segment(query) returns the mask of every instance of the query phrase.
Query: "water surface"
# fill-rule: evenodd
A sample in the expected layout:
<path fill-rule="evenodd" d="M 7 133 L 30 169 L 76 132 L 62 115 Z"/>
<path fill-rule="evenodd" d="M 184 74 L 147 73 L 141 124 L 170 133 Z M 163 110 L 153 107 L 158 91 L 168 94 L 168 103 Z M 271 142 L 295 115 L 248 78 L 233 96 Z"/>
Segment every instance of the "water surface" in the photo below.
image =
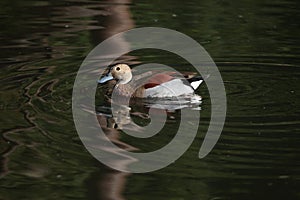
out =
<path fill-rule="evenodd" d="M 300 174 L 299 149 L 300 141 L 299 62 L 299 2 L 294 0 L 256 1 L 187 1 L 131 1 L 127 0 L 115 1 L 70 0 L 60 1 L 14 1 L 2 0 L 0 4 L 1 27 L 0 34 L 1 97 L 0 104 L 1 111 L 0 168 L 0 199 L 140 199 L 238 199 L 299 199 Z M 74 126 L 71 109 L 72 88 L 76 73 L 85 57 L 97 44 L 113 34 L 136 27 L 155 26 L 174 29 L 188 35 L 204 46 L 217 64 L 225 84 L 228 103 L 226 123 L 220 139 L 212 152 L 200 161 L 197 156 L 210 119 L 210 105 L 209 94 L 205 85 L 197 92 L 203 99 L 201 106 L 201 121 L 197 136 L 190 148 L 181 158 L 166 168 L 155 172 L 144 174 L 127 174 L 114 171 L 101 164 L 88 153 L 79 139 Z M 124 148 L 131 150 L 151 151 L 163 146 L 174 137 L 181 110 L 169 113 L 164 129 L 156 136 L 148 140 L 137 139 L 126 135 L 120 130 L 110 129 L 111 138 Z M 132 65 L 155 62 L 169 65 L 180 71 L 196 71 L 185 61 L 169 53 L 151 50 L 144 50 L 125 55 L 118 60 Z M 142 126 L 150 121 L 136 114 L 131 119 Z M 97 106 L 103 106 L 102 90 L 98 90 Z M 99 115 L 100 124 L 106 126 L 108 115 Z M 139 112 L 147 112 L 146 108 L 137 104 L 134 108 Z"/>

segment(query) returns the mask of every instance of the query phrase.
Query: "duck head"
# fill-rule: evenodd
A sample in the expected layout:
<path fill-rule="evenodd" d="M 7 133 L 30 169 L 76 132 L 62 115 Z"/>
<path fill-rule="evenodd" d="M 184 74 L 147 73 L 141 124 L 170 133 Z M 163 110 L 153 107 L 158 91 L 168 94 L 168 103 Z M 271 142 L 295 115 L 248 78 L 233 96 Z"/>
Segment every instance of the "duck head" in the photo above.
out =
<path fill-rule="evenodd" d="M 111 68 L 110 69 L 108 73 L 97 82 L 100 83 L 104 83 L 110 80 L 112 80 L 114 79 L 118 81 L 118 84 L 126 84 L 131 81 L 132 77 L 131 68 L 126 64 L 118 64 Z"/>

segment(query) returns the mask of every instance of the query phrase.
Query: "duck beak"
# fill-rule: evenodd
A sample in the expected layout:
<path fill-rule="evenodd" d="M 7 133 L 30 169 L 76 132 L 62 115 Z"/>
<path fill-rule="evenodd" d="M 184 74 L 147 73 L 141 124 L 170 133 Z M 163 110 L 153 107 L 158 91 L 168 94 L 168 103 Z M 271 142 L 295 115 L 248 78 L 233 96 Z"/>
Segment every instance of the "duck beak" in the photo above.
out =
<path fill-rule="evenodd" d="M 112 75 L 110 74 L 112 73 L 109 73 L 107 74 L 99 80 L 98 79 L 98 83 L 102 84 L 106 82 L 114 79 Z"/>

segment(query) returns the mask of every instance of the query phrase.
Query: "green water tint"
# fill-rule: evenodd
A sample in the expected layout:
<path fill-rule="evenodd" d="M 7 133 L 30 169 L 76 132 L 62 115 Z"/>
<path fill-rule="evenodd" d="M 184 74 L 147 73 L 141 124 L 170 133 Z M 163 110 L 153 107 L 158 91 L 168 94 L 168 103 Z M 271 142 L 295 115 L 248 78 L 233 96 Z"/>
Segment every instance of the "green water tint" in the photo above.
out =
<path fill-rule="evenodd" d="M 119 193 L 112 194 L 112 189 L 117 189 L 125 199 L 294 199 L 299 198 L 299 107 L 299 37 L 297 1 L 236 1 L 232 2 L 218 1 L 191 1 L 187 2 L 161 1 L 144 1 L 120 3 L 113 3 L 94 1 L 8 1 L 4 0 L 0 2 L 1 27 L 0 34 L 1 62 L 1 130 L 0 149 L 1 153 L 0 170 L 0 199 L 110 199 L 120 199 Z M 200 126 L 197 137 L 187 152 L 178 160 L 166 168 L 154 173 L 133 175 L 115 172 L 102 165 L 87 152 L 78 137 L 73 124 L 71 109 L 72 88 L 78 68 L 89 51 L 112 33 L 143 26 L 159 26 L 174 29 L 188 35 L 205 47 L 215 61 L 222 75 L 227 93 L 228 107 L 226 123 L 220 139 L 214 149 L 206 158 L 199 160 L 197 156 L 210 120 L 210 105 L 209 94 L 204 84 L 197 93 L 203 97 Z M 111 131 L 121 141 L 145 151 L 151 151 L 164 145 L 171 140 L 180 118 L 180 111 L 175 111 L 167 120 L 165 128 L 156 136 L 147 140 L 138 139 L 122 134 L 122 131 Z M 188 63 L 175 55 L 152 50 L 132 52 L 119 60 L 131 64 L 157 62 L 171 66 L 180 71 L 195 71 Z M 97 95 L 96 106 L 103 106 L 102 90 L 98 90 Z M 147 124 L 148 120 L 136 116 L 131 117 L 138 124 Z M 143 107 L 132 107 L 140 112 Z"/>

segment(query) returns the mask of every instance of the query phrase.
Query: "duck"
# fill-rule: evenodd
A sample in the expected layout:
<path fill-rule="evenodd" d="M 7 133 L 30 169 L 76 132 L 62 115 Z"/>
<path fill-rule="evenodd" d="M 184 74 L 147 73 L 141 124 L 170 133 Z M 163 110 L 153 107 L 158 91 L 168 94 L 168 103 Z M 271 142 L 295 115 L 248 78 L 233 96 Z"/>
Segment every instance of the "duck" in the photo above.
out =
<path fill-rule="evenodd" d="M 113 88 L 109 91 L 113 91 L 122 96 L 127 96 L 141 98 L 169 98 L 183 96 L 190 96 L 195 94 L 195 90 L 200 86 L 203 81 L 202 76 L 197 76 L 186 78 L 183 76 L 176 76 L 174 72 L 164 72 L 162 73 L 146 72 L 134 76 L 130 67 L 126 64 L 118 64 L 108 69 L 110 70 L 97 82 L 100 84 L 104 84 L 108 82 L 113 81 L 109 86 Z"/>

